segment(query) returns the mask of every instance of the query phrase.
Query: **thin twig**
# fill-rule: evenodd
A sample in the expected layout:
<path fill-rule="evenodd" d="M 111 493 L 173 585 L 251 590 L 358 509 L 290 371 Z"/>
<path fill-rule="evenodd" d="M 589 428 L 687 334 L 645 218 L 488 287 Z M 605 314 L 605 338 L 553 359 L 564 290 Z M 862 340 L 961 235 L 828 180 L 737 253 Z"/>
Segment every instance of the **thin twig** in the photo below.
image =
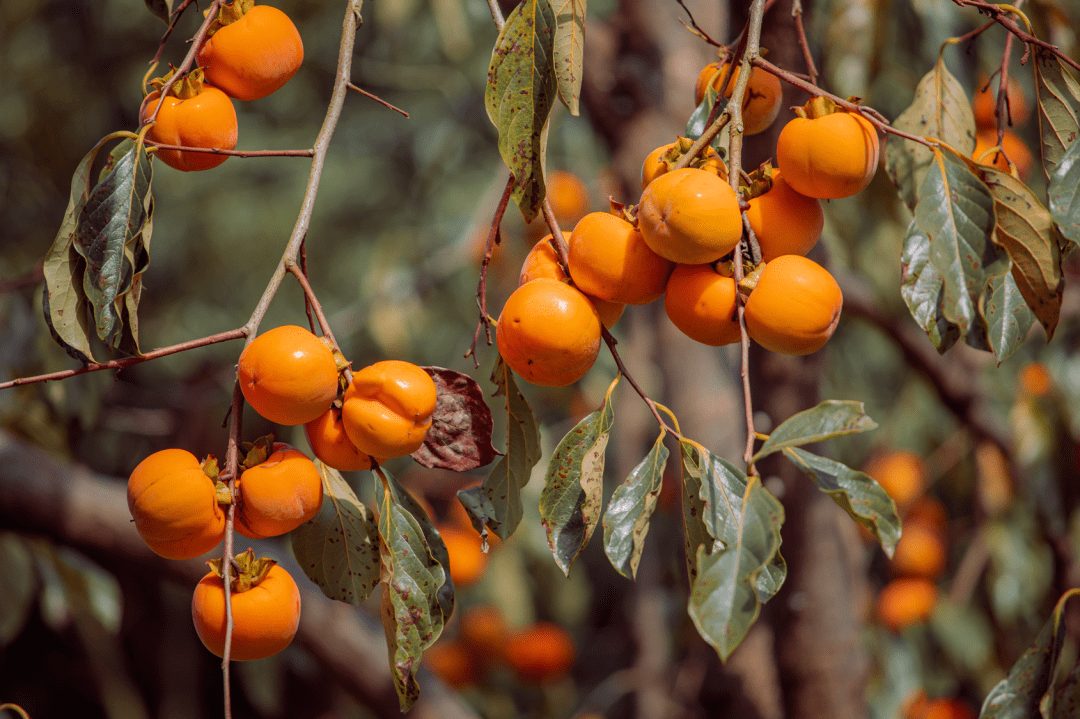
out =
<path fill-rule="evenodd" d="M 226 630 L 222 661 L 225 719 L 231 719 L 231 689 L 230 670 L 231 644 L 234 625 L 231 601 L 231 586 L 234 549 L 234 533 L 236 506 L 236 480 L 239 469 L 239 443 L 242 430 L 243 396 L 238 378 L 234 385 L 233 397 L 230 409 L 230 427 L 226 459 L 225 481 L 233 497 L 227 509 L 222 567 L 226 615 Z"/>
<path fill-rule="evenodd" d="M 144 144 L 164 150 L 209 154 L 225 155 L 244 158 L 257 157 L 313 157 L 314 150 L 275 150 L 241 151 L 218 148 L 192 147 L 179 145 L 170 145 L 147 139 Z"/>
<path fill-rule="evenodd" d="M 198 52 L 206 36 L 209 27 L 216 19 L 218 9 L 224 0 L 213 0 L 202 24 L 192 39 L 191 47 L 180 66 L 176 68 L 172 75 L 165 83 L 159 93 L 159 98 L 165 98 L 174 84 L 193 67 Z M 156 121 L 158 115 L 165 103 L 158 102 L 153 113 L 141 124 L 148 125 Z M 143 98 L 143 106 L 147 101 L 149 95 Z M 140 107 L 140 118 L 142 115 L 142 107 Z"/>
<path fill-rule="evenodd" d="M 485 253 L 482 261 L 476 299 L 480 315 L 471 346 L 463 357 L 473 357 L 476 369 L 481 365 L 475 351 L 481 329 L 484 329 L 488 346 L 492 344 L 486 293 L 487 285 L 487 273 L 494 249 L 500 238 L 500 226 L 514 188 L 515 178 L 510 174 L 490 227 L 485 246 Z"/>
<path fill-rule="evenodd" d="M 549 198 L 545 197 L 542 207 L 544 217 L 552 235 L 552 244 L 556 252 L 559 263 L 568 278 L 570 275 L 568 257 L 568 247 L 563 235 L 560 225 L 555 215 Z"/>
<path fill-rule="evenodd" d="M 154 65 L 159 62 L 168 39 L 171 35 L 184 10 L 196 0 L 184 0 L 181 5 L 174 10 L 167 28 L 160 41 L 158 50 L 154 57 L 149 64 Z"/>
<path fill-rule="evenodd" d="M 161 357 L 213 344 L 245 337 L 247 333 L 244 327 L 154 350 L 139 357 L 131 357 L 99 363 L 88 364 L 80 368 L 15 379 L 0 383 L 0 390 L 17 386 L 63 379 L 91 372 L 114 369 L 118 370 Z"/>
<path fill-rule="evenodd" d="M 1063 62 L 1080 72 L 1080 64 L 1064 53 L 1056 46 L 1048 42 L 1044 41 L 1022 29 L 1009 15 L 1011 11 L 1003 9 L 996 5 L 982 0 L 952 0 L 956 5 L 963 7 L 974 7 L 1013 34 L 1016 38 L 1029 45 L 1035 46 L 1053 54 Z"/>
<path fill-rule="evenodd" d="M 305 289 L 304 299 L 305 303 L 305 311 L 309 324 L 310 329 L 314 334 L 316 331 L 315 320 L 312 311 L 312 301 Z M 301 243 L 299 254 L 299 261 L 300 271 L 306 279 L 308 272 L 307 267 L 306 244 L 306 237 L 304 242 Z"/>
<path fill-rule="evenodd" d="M 792 15 L 795 21 L 796 29 L 799 42 L 807 69 L 810 84 L 815 85 L 818 74 L 818 72 L 814 63 L 805 31 L 803 20 L 803 13 L 801 0 L 793 0 Z"/>
<path fill-rule="evenodd" d="M 409 113 L 397 107 L 375 95 L 359 87 L 354 84 L 350 83 L 348 87 L 360 94 L 373 100 L 387 108 L 397 112 L 407 118 L 409 118 Z"/>
<path fill-rule="evenodd" d="M 286 268 L 299 282 L 305 294 L 306 305 L 313 309 L 322 333 L 336 348 L 340 349 L 321 305 L 315 294 L 305 273 L 297 262 L 291 260 L 286 262 Z"/>
<path fill-rule="evenodd" d="M 1008 33 L 1005 40 L 1000 68 L 999 86 L 995 108 L 995 117 L 997 121 L 997 145 L 1001 147 L 1006 125 L 1012 126 L 1012 120 L 1008 89 L 1009 79 L 1009 66 L 1014 36 Z"/>
<path fill-rule="evenodd" d="M 617 342 L 606 327 L 601 326 L 602 336 L 609 349 L 619 371 L 646 404 L 661 428 L 669 433 L 681 442 L 682 435 L 667 424 L 660 414 L 656 404 L 641 388 L 629 373 L 616 348 Z"/>
<path fill-rule="evenodd" d="M 702 27 L 698 25 L 691 12 L 682 0 L 676 0 L 686 13 L 689 18 L 693 31 L 700 37 L 708 43 L 718 48 L 724 47 L 723 45 L 709 36 Z"/>

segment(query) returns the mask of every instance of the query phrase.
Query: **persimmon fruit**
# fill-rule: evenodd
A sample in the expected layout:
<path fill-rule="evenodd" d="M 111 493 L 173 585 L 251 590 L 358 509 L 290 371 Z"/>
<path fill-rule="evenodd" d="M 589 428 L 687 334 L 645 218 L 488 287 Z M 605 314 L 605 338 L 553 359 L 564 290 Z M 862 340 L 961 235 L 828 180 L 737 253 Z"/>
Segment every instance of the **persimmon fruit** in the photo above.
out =
<path fill-rule="evenodd" d="M 674 264 L 656 254 L 646 243 L 641 233 L 626 219 L 604 212 L 593 212 L 582 218 L 575 227 L 568 243 L 568 261 L 571 278 L 576 286 L 587 295 L 607 301 L 635 305 L 647 304 L 661 297 Z"/>
<path fill-rule="evenodd" d="M 293 325 L 285 325 L 270 330 L 256 337 L 241 353 L 238 364 L 238 373 L 241 389 L 245 399 L 259 415 L 273 422 L 283 425 L 299 425 L 312 421 L 328 410 L 336 397 L 338 388 L 338 371 L 334 356 L 329 347 L 307 329 Z"/>
<path fill-rule="evenodd" d="M 479 663 L 468 646 L 459 640 L 451 639 L 443 639 L 435 643 L 424 652 L 423 661 L 429 670 L 451 688 L 460 689 L 475 684 L 480 678 L 480 668 Z"/>
<path fill-rule="evenodd" d="M 304 454 L 288 444 L 276 442 L 266 460 L 243 471 L 236 483 L 236 503 L 235 528 L 243 536 L 256 539 L 277 536 L 291 531 L 316 515 L 323 501 L 323 487 L 321 477 L 314 463 Z"/>
<path fill-rule="evenodd" d="M 737 246 L 742 234 L 742 220 L 737 197 L 731 186 L 713 173 L 693 168 L 684 168 L 665 173 L 649 184 L 642 193 L 638 211 L 638 228 L 647 246 L 655 253 L 672 262 L 683 264 L 702 264 L 712 262 L 731 252 Z"/>
<path fill-rule="evenodd" d="M 256 100 L 268 96 L 286 84 L 298 70 L 303 61 L 304 53 L 302 40 L 295 26 L 286 13 L 270 5 L 255 5 L 234 20 L 232 19 L 241 11 L 232 9 L 242 3 L 236 0 L 219 12 L 219 22 L 229 22 L 212 34 L 201 47 L 197 55 L 197 63 L 204 68 L 207 80 L 229 96 L 244 101 Z"/>
<path fill-rule="evenodd" d="M 127 501 L 136 529 L 151 550 L 163 557 L 171 559 L 190 559 L 210 551 L 224 538 L 226 517 L 216 495 L 215 481 L 204 472 L 198 458 L 183 449 L 167 449 L 153 453 L 137 465 L 130 475 L 127 488 Z"/>
<path fill-rule="evenodd" d="M 1025 365 L 1018 374 L 1018 385 L 1026 394 L 1036 397 L 1045 397 L 1050 393 L 1053 387 L 1053 381 L 1047 366 L 1040 362 L 1032 362 Z"/>
<path fill-rule="evenodd" d="M 938 591 L 936 586 L 931 580 L 920 577 L 902 577 L 891 580 L 879 593 L 876 605 L 876 615 L 879 621 L 891 630 L 899 632 L 908 627 L 928 620 L 938 602 Z"/>
<path fill-rule="evenodd" d="M 927 482 L 927 471 L 924 460 L 915 453 L 904 450 L 891 450 L 875 454 L 862 470 L 874 479 L 894 501 L 898 507 L 904 508 L 911 504 L 923 491 Z"/>
<path fill-rule="evenodd" d="M 460 618 L 459 637 L 484 664 L 493 664 L 505 659 L 507 641 L 509 636 L 509 630 L 502 613 L 496 606 L 489 604 L 473 606 L 462 613 Z"/>
<path fill-rule="evenodd" d="M 945 570 L 947 558 L 944 537 L 936 528 L 927 523 L 912 520 L 909 518 L 904 521 L 902 534 L 896 546 L 890 565 L 895 576 L 905 576 L 922 577 L 933 580 L 939 578 Z"/>
<path fill-rule="evenodd" d="M 454 584 L 462 587 L 474 584 L 480 580 L 486 570 L 488 557 L 482 550 L 480 536 L 475 532 L 471 532 L 446 525 L 441 525 L 437 527 L 446 547 L 449 558 L 451 578 Z"/>
<path fill-rule="evenodd" d="M 536 685 L 544 685 L 560 679 L 568 674 L 576 661 L 576 647 L 573 639 L 568 632 L 559 625 L 549 622 L 539 622 L 529 627 L 512 633 L 506 647 L 506 660 L 518 679 L 524 683 Z"/>
<path fill-rule="evenodd" d="M 749 207 L 746 212 L 746 216 L 759 244 L 763 259 L 766 263 L 784 254 L 806 255 L 818 242 L 824 225 L 824 217 L 820 200 L 798 193 L 789 185 L 780 171 L 774 168 L 771 173 L 771 187 L 763 194 L 748 201 Z"/>
<path fill-rule="evenodd" d="M 1032 154 L 1025 143 L 1013 130 L 1006 128 L 1002 137 L 1000 147 L 1002 151 L 989 152 L 991 149 L 998 146 L 996 128 L 978 129 L 976 136 L 976 144 L 971 156 L 975 161 L 985 165 L 992 166 L 1006 173 L 1010 172 L 1008 160 L 1012 160 L 1017 169 L 1017 173 L 1022 180 L 1028 178 L 1034 162 Z"/>
<path fill-rule="evenodd" d="M 341 471 L 362 471 L 371 469 L 372 460 L 370 456 L 359 451 L 349 438 L 345 429 L 340 410 L 332 407 L 322 415 L 304 425 L 305 434 L 315 456 L 325 464 Z"/>
<path fill-rule="evenodd" d="M 566 280 L 567 276 L 559 262 L 556 251 L 552 243 L 552 235 L 548 234 L 534 245 L 526 257 L 519 276 L 519 286 L 532 280 L 544 277 L 561 281 Z M 610 328 L 618 321 L 625 309 L 625 303 L 611 302 L 586 295 L 597 311 L 604 326 Z M 571 232 L 563 231 L 564 240 L 569 245 Z"/>
<path fill-rule="evenodd" d="M 500 354 L 510 368 L 530 383 L 545 386 L 568 386 L 585 375 L 598 357 L 601 343 L 601 321 L 597 310 L 583 293 L 563 282 L 547 278 L 538 278 L 517 288 L 506 301 L 497 323 L 496 340 Z"/>
<path fill-rule="evenodd" d="M 974 94 L 972 109 L 978 129 L 991 128 L 997 128 L 996 108 L 999 83 L 997 78 L 989 82 L 984 75 L 978 85 L 979 90 Z M 1007 86 L 1007 93 L 1008 109 L 1013 125 L 1023 124 L 1030 117 L 1030 109 L 1027 104 L 1021 84 L 1014 77 L 1010 77 Z"/>
<path fill-rule="evenodd" d="M 877 169 L 879 157 L 879 141 L 875 127 L 861 114 L 844 110 L 823 97 L 814 97 L 801 109 L 805 116 L 795 117 L 785 125 L 778 138 L 776 149 L 777 164 L 787 183 L 797 192 L 807 196 L 822 199 L 834 199 L 848 197 L 858 193 L 870 183 Z"/>
<path fill-rule="evenodd" d="M 806 355 L 821 349 L 832 335 L 839 321 L 843 300 L 841 290 L 833 277 L 817 263 L 799 255 L 782 255 L 765 265 L 755 287 L 746 302 L 744 314 L 748 333 L 758 344 L 771 351 L 789 355 Z"/>
<path fill-rule="evenodd" d="M 276 654 L 289 645 L 298 629 L 301 604 L 300 592 L 291 575 L 282 567 L 274 565 L 260 582 L 245 591 L 233 591 L 231 597 L 234 626 L 231 641 L 231 659 L 237 661 L 257 660 Z M 208 650 L 220 658 L 224 653 L 226 626 L 226 615 L 224 585 L 221 577 L 211 570 L 197 585 L 192 600 L 192 614 L 196 632 Z"/>
<path fill-rule="evenodd" d="M 769 128 L 775 120 L 781 108 L 783 90 L 780 78 L 760 68 L 752 67 L 746 95 L 742 105 L 743 135 L 752 135 L 760 133 Z M 710 84 L 718 93 L 729 63 L 709 63 L 700 73 L 695 88 L 695 105 L 700 105 Z M 732 74 L 722 95 L 729 100 L 734 91 L 742 67 L 736 67 Z"/>
<path fill-rule="evenodd" d="M 590 203 L 588 189 L 582 180 L 575 174 L 571 172 L 555 170 L 546 178 L 547 196 L 551 204 L 553 213 L 559 221 L 572 225 L 579 221 L 589 211 Z"/>
<path fill-rule="evenodd" d="M 669 143 L 661 146 L 652 151 L 643 162 L 641 174 L 641 189 L 644 190 L 654 179 L 672 170 L 677 162 L 693 143 L 686 138 L 680 138 L 677 142 Z M 715 149 L 710 146 L 706 148 L 704 154 L 696 157 L 689 167 L 701 169 L 714 173 L 723 180 L 727 181 L 727 170 L 726 165 Z"/>
<path fill-rule="evenodd" d="M 376 457 L 387 459 L 411 454 L 422 446 L 431 423 L 437 400 L 437 391 L 431 376 L 419 366 L 402 360 L 388 360 L 375 363 L 354 373 L 352 381 L 343 396 L 342 419 L 347 436 L 360 452 Z"/>
<path fill-rule="evenodd" d="M 147 139 L 161 144 L 212 149 L 233 150 L 238 139 L 237 118 L 231 99 L 218 88 L 195 83 L 197 89 L 184 92 L 184 98 L 171 93 L 162 100 L 159 90 L 152 91 L 143 106 L 140 123 L 152 117 L 158 105 L 162 106 L 155 123 L 146 134 Z M 225 162 L 229 156 L 222 154 L 159 149 L 154 154 L 169 167 L 185 172 L 211 169 Z"/>
<path fill-rule="evenodd" d="M 668 281 L 664 301 L 666 314 L 674 325 L 690 338 L 707 345 L 718 346 L 739 342 L 741 338 L 740 325 L 736 315 L 737 288 L 734 278 L 720 274 L 709 264 L 699 265 L 678 265 Z"/>

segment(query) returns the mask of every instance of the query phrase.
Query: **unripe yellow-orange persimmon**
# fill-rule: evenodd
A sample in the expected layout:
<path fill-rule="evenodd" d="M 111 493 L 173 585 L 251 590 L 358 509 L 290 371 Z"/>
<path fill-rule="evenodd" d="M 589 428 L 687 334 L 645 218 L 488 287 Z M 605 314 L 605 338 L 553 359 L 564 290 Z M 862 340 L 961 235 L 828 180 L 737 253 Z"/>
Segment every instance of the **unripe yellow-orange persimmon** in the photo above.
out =
<path fill-rule="evenodd" d="M 519 287 L 507 300 L 497 323 L 496 338 L 500 354 L 511 369 L 532 384 L 547 386 L 568 386 L 586 374 L 598 356 L 601 342 L 601 321 L 596 309 L 583 293 L 563 282 L 547 278 L 539 278 Z"/>
<path fill-rule="evenodd" d="M 740 341 L 741 336 L 740 325 L 736 315 L 737 288 L 733 278 L 718 273 L 710 264 L 700 265 L 678 265 L 668 281 L 664 302 L 667 315 L 674 325 L 690 338 L 709 346 L 720 346 Z"/>
<path fill-rule="evenodd" d="M 587 215 L 576 225 L 569 241 L 568 261 L 570 273 L 575 285 L 587 295 L 608 301 L 634 305 L 646 304 L 660 298 L 675 264 L 657 255 L 646 243 L 642 235 L 627 220 L 605 212 L 595 212 Z"/>
<path fill-rule="evenodd" d="M 849 112 L 837 107 L 825 98 L 816 96 L 802 108 L 808 117 L 795 117 L 783 128 L 777 141 L 776 156 L 778 166 L 788 184 L 797 192 L 807 196 L 822 199 L 832 199 L 852 196 L 866 187 L 876 173 L 879 157 L 879 143 L 876 130 L 870 122 L 859 113 Z"/>
<path fill-rule="evenodd" d="M 648 185 L 642 193 L 638 211 L 638 228 L 648 247 L 665 259 L 682 264 L 703 264 L 712 262 L 731 252 L 739 242 L 742 234 L 742 221 L 738 200 L 733 189 L 713 173 L 693 168 L 685 168 L 663 174 Z"/>
<path fill-rule="evenodd" d="M 750 296 L 746 301 L 744 313 L 748 334 L 763 347 L 780 354 L 805 355 L 821 349 L 832 335 L 839 320 L 843 302 L 840 288 L 831 274 L 815 262 L 799 255 L 783 255 L 766 264 Z"/>
<path fill-rule="evenodd" d="M 562 281 L 568 278 L 559 262 L 550 233 L 535 244 L 526 257 L 519 276 L 519 286 L 543 277 Z M 610 328 L 619 320 L 625 308 L 625 303 L 612 302 L 586 295 L 599 314 L 603 325 Z M 564 241 L 569 244 L 571 233 L 563 230 Z"/>
<path fill-rule="evenodd" d="M 247 101 L 258 99 L 273 93 L 287 83 L 302 65 L 304 53 L 302 40 L 294 24 L 283 11 L 268 5 L 255 5 L 238 19 L 223 26 L 204 42 L 197 56 L 197 61 L 204 69 L 208 80 L 231 97 Z M 222 9 L 220 16 L 223 20 L 235 11 L 231 6 Z"/>

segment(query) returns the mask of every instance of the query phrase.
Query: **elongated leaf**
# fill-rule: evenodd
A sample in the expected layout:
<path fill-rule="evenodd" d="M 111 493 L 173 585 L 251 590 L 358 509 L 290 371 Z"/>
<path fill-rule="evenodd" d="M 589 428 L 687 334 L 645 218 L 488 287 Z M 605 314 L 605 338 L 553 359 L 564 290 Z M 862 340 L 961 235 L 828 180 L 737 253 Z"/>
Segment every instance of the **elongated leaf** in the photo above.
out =
<path fill-rule="evenodd" d="M 539 427 L 530 407 L 518 388 L 511 371 L 499 356 L 491 378 L 497 387 L 496 396 L 503 396 L 508 429 L 507 450 L 481 485 L 459 491 L 458 496 L 468 512 L 475 528 L 485 537 L 489 528 L 505 541 L 512 534 L 520 522 L 523 513 L 521 490 L 529 480 L 533 468 L 541 458 Z"/>
<path fill-rule="evenodd" d="M 629 476 L 615 491 L 609 502 L 603 521 L 605 553 L 614 568 L 625 577 L 635 577 L 640 560 L 651 517 L 655 509 L 661 489 L 664 471 L 669 453 L 663 442 L 666 433 L 662 431 L 648 454 L 631 472 Z"/>
<path fill-rule="evenodd" d="M 393 477 L 381 470 L 383 476 L 378 527 L 380 542 L 380 579 L 383 585 L 381 609 L 391 668 L 402 712 L 408 711 L 419 696 L 416 674 L 423 653 L 440 635 L 453 609 L 453 590 L 445 547 L 423 511 Z"/>
<path fill-rule="evenodd" d="M 1065 239 L 1072 243 L 1080 242 L 1080 141 L 1073 140 L 1049 176 L 1048 194 L 1050 215 Z"/>
<path fill-rule="evenodd" d="M 686 130 L 686 136 L 692 140 L 697 140 L 704 133 L 708 126 L 708 120 L 715 104 L 718 100 L 718 92 L 710 83 L 701 102 L 692 114 L 687 123 Z M 722 109 L 717 113 L 722 112 Z"/>
<path fill-rule="evenodd" d="M 703 524 L 714 541 L 698 545 L 694 559 L 698 571 L 692 582 L 688 611 L 699 633 L 725 661 L 743 639 L 760 612 L 760 596 L 776 590 L 777 566 L 775 558 L 780 548 L 780 529 L 784 516 L 783 505 L 762 486 L 758 476 L 748 477 L 738 469 L 699 445 L 684 440 L 681 444 L 682 460 L 687 473 L 697 478 L 704 509 Z M 759 583 L 760 574 L 768 568 L 767 581 Z"/>
<path fill-rule="evenodd" d="M 582 84 L 585 23 L 587 0 L 549 0 L 556 18 L 556 26 L 553 50 L 553 58 L 560 99 L 574 117 L 579 114 L 579 100 Z"/>
<path fill-rule="evenodd" d="M 500 154 L 515 179 L 512 195 L 527 222 L 537 215 L 546 192 L 544 178 L 548 120 L 557 90 L 556 70 L 552 60 L 556 33 L 556 18 L 550 0 L 523 0 L 508 16 L 495 46 L 489 68 L 485 104 L 489 118 L 498 130 Z"/>
<path fill-rule="evenodd" d="M 791 447 L 784 450 L 785 456 L 814 481 L 818 489 L 826 493 L 857 522 L 871 532 L 881 545 L 887 556 L 891 557 L 901 533 L 901 525 L 894 501 L 882 487 L 869 475 L 853 470 L 840 462 L 819 456 L 798 448 Z"/>
<path fill-rule="evenodd" d="M 698 461 L 689 462 L 686 455 L 693 447 L 686 448 L 680 442 L 680 458 L 682 497 L 684 552 L 687 564 L 688 577 L 691 587 L 697 581 L 698 573 L 697 553 L 700 547 L 712 548 L 715 544 L 723 548 L 723 542 L 716 542 L 705 523 L 706 504 L 702 496 L 702 478 Z"/>
<path fill-rule="evenodd" d="M 988 326 L 988 341 L 999 365 L 1002 362 L 1017 350 L 1024 342 L 1036 318 L 1022 296 L 1013 274 L 1013 272 L 991 280 L 991 290 L 981 311 Z"/>
<path fill-rule="evenodd" d="M 975 145 L 975 122 L 970 102 L 961 83 L 949 72 L 940 54 L 937 63 L 918 83 L 912 104 L 899 115 L 893 124 L 896 128 L 921 137 L 937 138 L 970 155 Z M 892 135 L 887 135 L 884 150 L 886 171 L 896 186 L 901 198 L 913 210 L 917 200 L 917 191 L 933 159 L 933 151 L 926 146 Z"/>
<path fill-rule="evenodd" d="M 600 518 L 601 509 L 605 452 L 614 418 L 610 396 L 621 377 L 616 377 L 609 387 L 601 408 L 582 419 L 560 442 L 553 454 L 549 463 L 540 500 L 541 519 L 547 533 L 548 543 L 557 564 L 567 575 L 576 558 L 588 542 Z"/>
<path fill-rule="evenodd" d="M 366 601 L 379 582 L 380 573 L 378 525 L 373 513 L 357 497 L 338 471 L 316 460 L 323 485 L 323 501 L 319 514 L 290 533 L 291 546 L 294 556 L 306 574 L 330 598 L 358 606 Z"/>
<path fill-rule="evenodd" d="M 147 8 L 152 14 L 160 19 L 168 25 L 173 7 L 173 0 L 144 0 Z"/>
<path fill-rule="evenodd" d="M 124 294 L 130 289 L 134 271 L 126 251 L 128 246 L 139 241 L 146 221 L 152 171 L 144 146 L 140 143 L 131 143 L 126 152 L 116 158 L 112 170 L 91 192 L 79 214 L 73 236 L 74 247 L 86 262 L 83 278 L 84 291 L 93 308 L 97 335 L 110 348 L 118 348 L 122 328 L 120 314 Z"/>
<path fill-rule="evenodd" d="M 1034 47 L 1037 104 L 1044 172 L 1048 178 L 1060 161 L 1069 147 L 1080 133 L 1080 86 L 1070 70 L 1053 54 Z"/>
<path fill-rule="evenodd" d="M 1008 271 L 1008 255 L 991 240 L 995 223 L 994 202 L 990 191 L 971 170 L 962 158 L 947 150 L 934 150 L 934 158 L 919 188 L 919 199 L 915 211 L 915 220 L 919 227 L 930 239 L 930 262 L 942 277 L 944 292 L 942 314 L 965 334 L 976 320 L 979 299 L 989 280 Z"/>
<path fill-rule="evenodd" d="M 996 221 L 994 241 L 1006 250 L 1012 263 L 1011 272 L 1017 288 L 1024 300 L 1046 331 L 1048 337 L 1052 337 L 1058 321 L 1063 294 L 1064 282 L 1061 267 L 1061 253 L 1051 214 L 1028 187 L 1009 174 L 987 166 L 971 165 L 978 168 L 980 177 L 990 190 L 994 200 Z M 1080 198 L 1077 198 L 1077 222 L 1080 228 Z"/>
<path fill-rule="evenodd" d="M 943 311 L 944 295 L 943 280 L 929 260 L 930 250 L 930 240 L 913 219 L 910 223 L 905 237 L 901 261 L 901 294 L 915 320 L 927 333 L 932 345 L 943 355 L 960 337 L 960 329 L 945 317 Z"/>
<path fill-rule="evenodd" d="M 424 445 L 411 456 L 423 466 L 444 468 L 459 472 L 466 471 L 488 464 L 500 454 L 491 444 L 493 419 L 480 387 L 469 375 L 441 367 L 424 367 L 437 386 L 437 403 L 432 418 L 432 425 L 426 434 Z"/>
<path fill-rule="evenodd" d="M 1054 712 L 1053 703 L 1052 681 L 1056 673 L 1066 635 L 1064 608 L 1070 598 L 1080 593 L 1080 589 L 1070 589 L 1060 598 L 1051 616 L 1032 645 L 1011 668 L 1007 677 L 999 682 L 986 697 L 979 719 L 1028 719 L 1040 715 L 1047 719 L 1068 716 Z"/>
<path fill-rule="evenodd" d="M 861 401 L 843 400 L 826 400 L 813 408 L 797 413 L 777 426 L 751 461 L 753 463 L 768 455 L 791 446 L 800 446 L 840 436 L 872 430 L 878 426 L 864 411 L 864 405 Z"/>

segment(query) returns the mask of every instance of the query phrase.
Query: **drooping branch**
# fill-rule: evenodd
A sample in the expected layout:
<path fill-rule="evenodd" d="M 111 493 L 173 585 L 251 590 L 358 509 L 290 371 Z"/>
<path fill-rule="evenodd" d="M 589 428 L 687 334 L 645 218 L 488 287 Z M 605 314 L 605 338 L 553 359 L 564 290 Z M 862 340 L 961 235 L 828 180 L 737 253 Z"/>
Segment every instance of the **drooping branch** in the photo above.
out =
<path fill-rule="evenodd" d="M 313 156 L 313 150 L 274 150 L 242 151 L 217 148 L 193 147 L 178 145 L 170 145 L 149 140 L 144 140 L 146 145 L 164 150 L 170 150 L 197 153 L 224 155 L 243 158 L 262 157 L 309 157 Z"/>

